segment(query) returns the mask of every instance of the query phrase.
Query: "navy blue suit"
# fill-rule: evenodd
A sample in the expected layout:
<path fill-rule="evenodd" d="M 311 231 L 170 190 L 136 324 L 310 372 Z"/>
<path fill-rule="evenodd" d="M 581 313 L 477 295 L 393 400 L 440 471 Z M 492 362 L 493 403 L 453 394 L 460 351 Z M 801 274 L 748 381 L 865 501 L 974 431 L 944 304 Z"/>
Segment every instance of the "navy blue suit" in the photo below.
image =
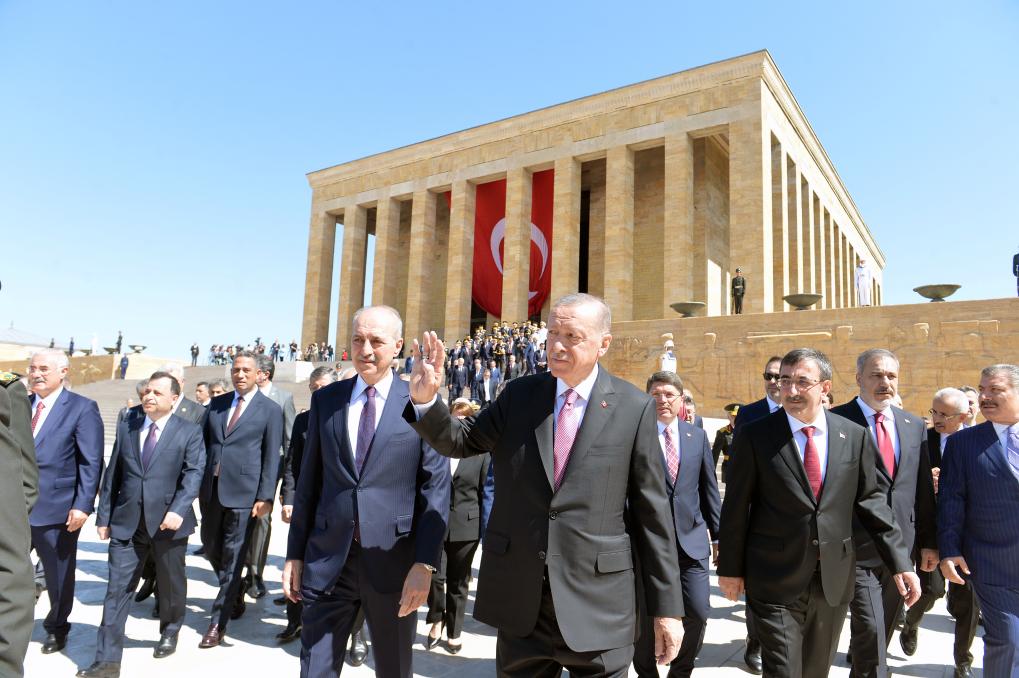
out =
<path fill-rule="evenodd" d="M 1019 675 L 1019 566 L 1019 523 L 1015 518 L 1019 511 L 1019 481 L 1012 472 L 993 424 L 987 422 L 956 432 L 948 438 L 942 461 L 938 499 L 938 544 L 941 558 L 964 556 L 971 573 L 971 579 L 984 618 L 984 673 L 990 678 Z"/>
<path fill-rule="evenodd" d="M 418 561 L 438 568 L 450 503 L 451 476 L 449 462 L 425 444 L 401 416 L 410 401 L 407 384 L 394 376 L 360 475 L 349 440 L 347 416 L 357 377 L 325 386 L 312 395 L 307 436 L 289 533 L 287 559 L 304 561 L 301 593 L 304 601 L 301 663 L 303 676 L 333 675 L 343 663 L 347 640 L 358 608 L 363 605 L 375 645 L 376 673 L 380 676 L 411 676 L 411 647 L 416 629 L 416 614 L 397 618 L 402 587 L 409 570 Z"/>
<path fill-rule="evenodd" d="M 39 498 L 30 516 L 33 545 L 43 565 L 51 608 L 43 624 L 46 631 L 59 636 L 65 636 L 71 627 L 67 620 L 73 605 L 74 595 L 77 542 L 80 531 L 68 532 L 65 526 L 70 509 L 76 509 L 90 515 L 93 511 L 102 473 L 104 445 L 104 429 L 96 402 L 65 389 L 60 394 L 35 436 L 36 455 L 39 468 Z M 37 395 L 31 403 L 34 413 L 38 400 Z"/>
<path fill-rule="evenodd" d="M 153 559 L 159 591 L 160 630 L 162 634 L 176 636 L 185 616 L 186 593 L 185 559 L 187 538 L 195 529 L 196 521 L 193 504 L 199 490 L 205 465 L 205 449 L 201 426 L 178 415 L 172 415 L 166 422 L 147 466 L 142 464 L 142 432 L 146 419 L 138 415 L 118 424 L 117 436 L 109 466 L 103 480 L 95 525 L 110 528 L 109 577 L 102 622 L 99 629 L 96 661 L 120 663 L 122 657 L 124 631 L 133 595 L 147 558 Z M 175 513 L 184 519 L 179 529 L 173 532 L 159 530 L 167 511 Z"/>
<path fill-rule="evenodd" d="M 685 614 L 683 618 L 684 634 L 680 650 L 670 666 L 669 676 L 674 677 L 689 675 L 702 645 L 710 612 L 709 556 L 710 550 L 708 534 L 716 540 L 719 527 L 721 501 L 714 470 L 714 461 L 705 431 L 683 421 L 678 421 L 678 448 L 680 463 L 675 484 L 670 479 L 664 454 L 661 456 L 663 473 L 670 500 L 678 553 Z M 654 640 L 652 618 L 644 614 L 641 635 L 635 645 L 634 666 L 640 676 L 649 678 L 658 676 L 654 653 Z"/>

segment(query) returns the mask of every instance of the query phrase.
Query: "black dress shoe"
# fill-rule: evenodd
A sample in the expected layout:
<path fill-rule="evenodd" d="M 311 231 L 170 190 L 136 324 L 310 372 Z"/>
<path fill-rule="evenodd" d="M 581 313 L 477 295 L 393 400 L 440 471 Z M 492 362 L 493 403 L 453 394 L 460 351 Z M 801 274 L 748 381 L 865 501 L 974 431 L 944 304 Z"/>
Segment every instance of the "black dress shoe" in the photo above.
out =
<path fill-rule="evenodd" d="M 907 624 L 902 627 L 899 635 L 900 645 L 905 655 L 909 656 L 913 656 L 917 650 L 918 628 Z"/>
<path fill-rule="evenodd" d="M 210 648 L 218 646 L 222 643 L 225 634 L 220 628 L 218 624 L 211 624 L 205 634 L 200 641 L 199 648 L 204 649 Z"/>
<path fill-rule="evenodd" d="M 746 643 L 746 650 L 744 656 L 744 661 L 750 673 L 757 675 L 762 674 L 761 646 L 759 641 L 748 637 Z"/>
<path fill-rule="evenodd" d="M 49 654 L 58 652 L 66 646 L 66 635 L 57 635 L 52 633 L 48 633 L 40 651 L 44 654 Z"/>
<path fill-rule="evenodd" d="M 462 647 L 462 643 L 453 644 L 447 639 L 446 648 L 450 654 L 455 655 L 461 651 Z"/>
<path fill-rule="evenodd" d="M 366 660 L 368 653 L 368 647 L 364 639 L 363 631 L 355 632 L 351 637 L 351 646 L 349 654 L 351 665 L 356 667 L 362 665 Z"/>
<path fill-rule="evenodd" d="M 120 674 L 120 664 L 111 662 L 95 662 L 87 668 L 78 671 L 76 674 L 79 678 L 119 678 Z"/>
<path fill-rule="evenodd" d="M 177 635 L 163 635 L 153 652 L 154 658 L 164 658 L 174 653 L 177 645 Z"/>
<path fill-rule="evenodd" d="M 282 644 L 288 643 L 300 637 L 302 629 L 301 624 L 290 623 L 283 631 L 276 635 L 277 640 Z"/>
<path fill-rule="evenodd" d="M 267 590 L 262 577 L 258 575 L 254 575 L 252 579 L 252 583 L 249 589 L 249 595 L 255 599 L 260 599 L 267 595 Z"/>
<path fill-rule="evenodd" d="M 231 613 L 231 620 L 235 620 L 240 618 L 244 613 L 246 609 L 246 604 L 243 599 L 236 602 Z"/>
<path fill-rule="evenodd" d="M 955 666 L 954 674 L 954 678 L 973 678 L 972 670 L 969 664 L 959 664 Z"/>
<path fill-rule="evenodd" d="M 156 584 L 156 580 L 152 578 L 150 579 L 144 579 L 140 588 L 136 594 L 135 598 L 135 602 L 141 602 L 147 599 L 154 591 Z"/>

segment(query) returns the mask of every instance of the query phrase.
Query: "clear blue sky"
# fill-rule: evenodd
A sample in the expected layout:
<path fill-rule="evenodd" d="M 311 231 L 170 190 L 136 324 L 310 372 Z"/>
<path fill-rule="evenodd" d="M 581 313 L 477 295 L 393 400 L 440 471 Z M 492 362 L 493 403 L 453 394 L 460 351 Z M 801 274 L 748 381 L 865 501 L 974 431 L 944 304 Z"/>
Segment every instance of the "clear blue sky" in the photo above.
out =
<path fill-rule="evenodd" d="M 1016 287 L 1008 269 L 1018 244 L 1019 142 L 1019 6 L 1015 2 L 793 3 L 555 3 L 166 2 L 0 1 L 0 323 L 85 346 L 94 332 L 107 345 L 121 328 L 128 342 L 148 344 L 154 354 L 182 358 L 193 339 L 204 347 L 213 342 L 300 337 L 310 197 L 305 172 L 589 94 L 764 48 L 769 49 L 888 259 L 885 303 L 915 302 L 914 286 L 931 282 L 961 282 L 960 299 L 1012 296 Z"/>

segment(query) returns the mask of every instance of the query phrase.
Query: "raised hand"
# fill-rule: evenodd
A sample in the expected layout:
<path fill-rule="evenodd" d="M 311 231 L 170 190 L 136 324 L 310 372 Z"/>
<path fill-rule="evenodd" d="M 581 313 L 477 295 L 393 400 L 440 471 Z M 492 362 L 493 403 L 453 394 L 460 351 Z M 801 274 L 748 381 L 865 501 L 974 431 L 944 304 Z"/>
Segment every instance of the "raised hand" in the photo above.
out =
<path fill-rule="evenodd" d="M 443 342 L 439 340 L 435 332 L 424 332 L 421 343 L 414 339 L 412 353 L 414 360 L 409 386 L 410 395 L 413 402 L 422 405 L 429 403 L 436 395 L 442 383 L 444 373 L 443 368 L 445 360 L 445 350 Z"/>

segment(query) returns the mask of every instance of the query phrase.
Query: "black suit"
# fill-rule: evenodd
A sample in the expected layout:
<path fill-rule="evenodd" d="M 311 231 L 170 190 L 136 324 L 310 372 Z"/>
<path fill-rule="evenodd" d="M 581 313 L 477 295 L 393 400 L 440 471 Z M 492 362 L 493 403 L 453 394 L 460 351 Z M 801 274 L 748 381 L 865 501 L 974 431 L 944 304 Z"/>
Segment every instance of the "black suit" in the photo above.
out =
<path fill-rule="evenodd" d="M 496 485 L 495 499 L 486 533 L 474 618 L 498 628 L 497 673 L 502 676 L 535 676 L 565 666 L 573 671 L 598 671 L 624 676 L 632 657 L 636 618 L 633 550 L 640 556 L 648 615 L 681 618 L 683 609 L 674 531 L 661 467 L 654 406 L 650 397 L 600 367 L 559 490 L 553 490 L 554 421 L 558 379 L 547 373 L 518 378 L 508 383 L 496 401 L 474 418 L 456 420 L 442 404 L 433 405 L 419 421 L 409 405 L 404 416 L 427 442 L 444 455 L 463 458 L 491 451 Z M 626 507 L 636 519 L 624 525 Z"/>
<path fill-rule="evenodd" d="M 166 421 L 147 467 L 142 464 L 142 432 L 146 420 L 144 416 L 132 417 L 118 424 L 116 442 L 102 483 L 96 526 L 110 528 L 109 576 L 102 621 L 98 634 L 96 661 L 120 663 L 123 650 L 124 630 L 136 586 L 141 575 L 142 565 L 150 554 L 155 562 L 155 573 L 161 593 L 159 608 L 161 634 L 176 636 L 184 619 L 186 598 L 185 556 L 188 536 L 195 530 L 196 520 L 192 505 L 197 496 L 205 466 L 205 450 L 201 426 L 172 414 Z M 161 530 L 159 526 L 169 511 L 184 518 L 180 528 L 173 532 Z"/>
<path fill-rule="evenodd" d="M 481 496 L 491 461 L 490 455 L 486 454 L 461 460 L 452 476 L 452 486 L 448 525 L 440 567 L 433 575 L 428 601 L 427 623 L 443 622 L 449 639 L 458 639 L 462 631 L 467 599 L 469 580 L 474 556 L 480 540 Z"/>
<path fill-rule="evenodd" d="M 678 437 L 677 446 L 680 462 L 675 483 L 670 479 L 664 455 L 661 456 L 663 474 L 670 499 L 683 594 L 685 615 L 683 619 L 684 635 L 678 655 L 670 665 L 669 676 L 673 678 L 691 675 L 696 657 L 702 646 L 710 610 L 709 555 L 708 533 L 717 540 L 721 502 L 716 480 L 712 455 L 705 432 L 681 420 L 678 424 Z M 634 664 L 639 676 L 653 678 L 659 676 L 655 661 L 652 619 L 641 614 L 641 620 L 644 624 L 640 637 L 635 645 Z"/>
<path fill-rule="evenodd" d="M 449 393 L 450 398 L 454 399 L 462 396 L 463 390 L 471 384 L 471 377 L 467 367 L 454 367 L 451 372 L 450 378 Z"/>
<path fill-rule="evenodd" d="M 925 429 L 922 418 L 892 407 L 895 429 L 900 451 L 893 478 L 879 457 L 875 461 L 877 483 L 893 513 L 907 549 L 915 558 L 921 548 L 936 549 L 936 510 Z M 887 672 L 886 648 L 903 607 L 903 601 L 892 578 L 896 574 L 887 568 L 859 520 L 854 522 L 854 535 L 856 550 L 856 586 L 851 607 L 851 635 L 850 650 L 853 660 L 853 675 L 870 677 L 885 676 Z M 856 399 L 832 409 L 832 413 L 842 416 L 865 428 L 869 423 Z"/>
<path fill-rule="evenodd" d="M 753 611 L 766 675 L 793 678 L 827 676 L 853 589 L 855 562 L 853 520 L 856 515 L 873 539 L 874 546 L 895 573 L 911 569 L 907 550 L 876 478 L 876 446 L 866 430 L 839 416 L 826 412 L 827 466 L 819 502 L 814 499 L 785 410 L 746 425 L 735 438 L 721 518 L 718 576 L 744 577 L 748 607 Z"/>
<path fill-rule="evenodd" d="M 204 437 L 207 451 L 206 464 L 200 495 L 203 510 L 202 537 L 207 556 L 218 576 L 220 589 L 213 605 L 211 622 L 225 628 L 241 588 L 241 574 L 247 547 L 254 524 L 251 520 L 251 512 L 255 501 L 273 502 L 277 480 L 279 451 L 282 443 L 282 417 L 280 407 L 255 388 L 247 395 L 249 399 L 232 431 L 227 432 L 231 409 L 236 393 L 230 392 L 214 398 L 209 406 L 204 427 Z"/>
<path fill-rule="evenodd" d="M 294 503 L 297 483 L 300 475 L 308 429 L 310 411 L 305 411 L 295 416 L 289 447 L 283 463 L 283 477 L 281 491 L 282 505 L 292 507 Z M 301 620 L 302 602 L 294 602 L 287 599 L 286 605 L 288 624 L 299 624 Z"/>

